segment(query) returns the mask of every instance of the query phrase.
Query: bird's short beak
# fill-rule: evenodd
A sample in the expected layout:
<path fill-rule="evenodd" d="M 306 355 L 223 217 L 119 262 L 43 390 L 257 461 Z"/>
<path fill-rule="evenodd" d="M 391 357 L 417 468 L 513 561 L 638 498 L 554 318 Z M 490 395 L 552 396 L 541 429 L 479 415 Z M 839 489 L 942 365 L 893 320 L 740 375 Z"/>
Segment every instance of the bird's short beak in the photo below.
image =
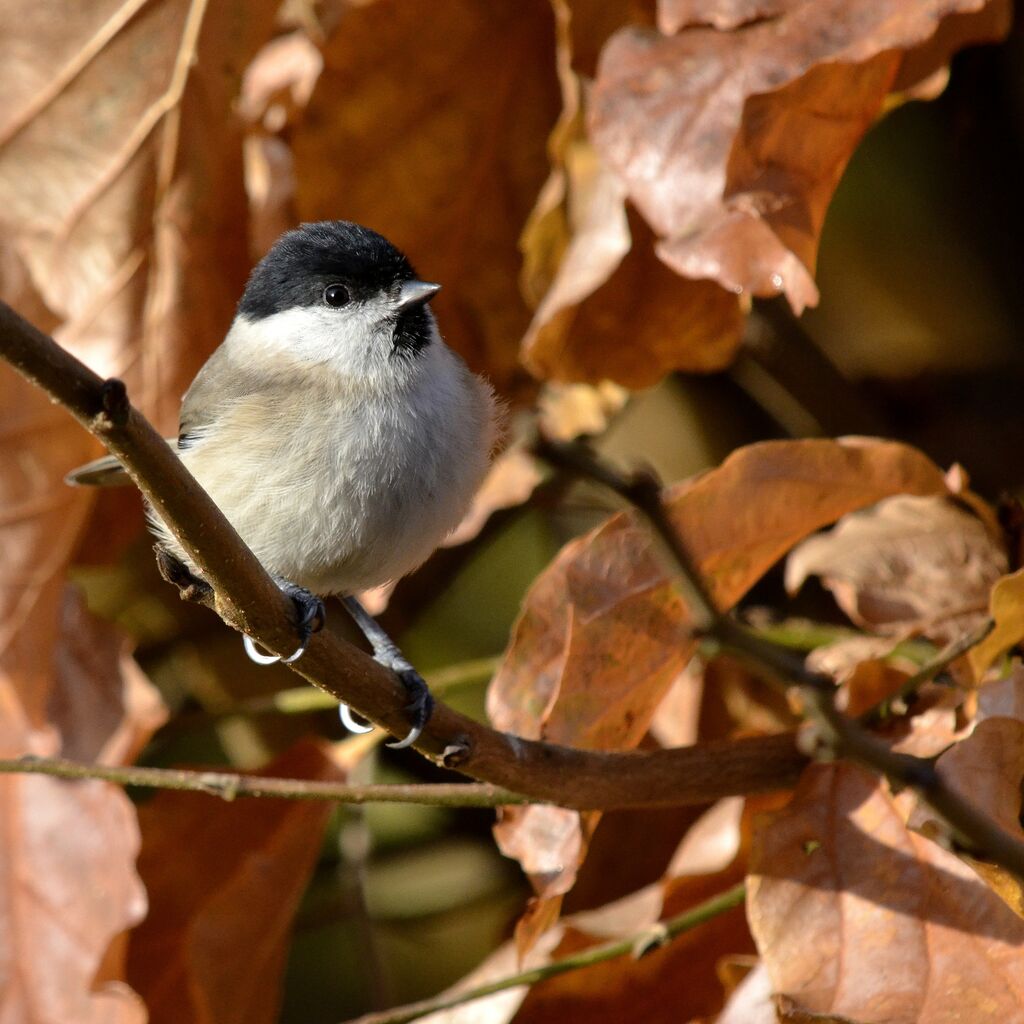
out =
<path fill-rule="evenodd" d="M 426 282 L 418 280 L 403 282 L 399 291 L 396 303 L 398 310 L 402 312 L 422 306 L 430 300 L 441 288 L 440 284 Z"/>

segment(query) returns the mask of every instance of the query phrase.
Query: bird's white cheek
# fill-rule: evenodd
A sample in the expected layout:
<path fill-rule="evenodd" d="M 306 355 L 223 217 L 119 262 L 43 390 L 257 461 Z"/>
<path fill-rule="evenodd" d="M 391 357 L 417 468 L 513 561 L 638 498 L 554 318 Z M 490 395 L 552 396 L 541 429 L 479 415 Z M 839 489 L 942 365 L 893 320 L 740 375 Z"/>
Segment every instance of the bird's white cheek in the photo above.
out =
<path fill-rule="evenodd" d="M 377 349 L 387 348 L 388 338 L 383 336 L 380 313 L 369 304 L 354 303 L 341 309 L 317 306 L 293 308 L 259 320 L 238 317 L 226 341 L 244 358 L 272 357 L 276 360 L 284 359 L 307 365 L 337 362 L 353 370 L 368 360 L 376 361 L 381 356 Z"/>

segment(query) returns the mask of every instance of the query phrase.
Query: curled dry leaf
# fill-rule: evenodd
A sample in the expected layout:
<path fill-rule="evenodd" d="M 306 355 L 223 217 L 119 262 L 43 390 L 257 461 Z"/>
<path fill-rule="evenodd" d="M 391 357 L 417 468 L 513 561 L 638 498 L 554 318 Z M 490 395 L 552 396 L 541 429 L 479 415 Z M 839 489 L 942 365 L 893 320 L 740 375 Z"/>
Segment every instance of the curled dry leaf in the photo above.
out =
<path fill-rule="evenodd" d="M 140 809 L 143 843 L 138 866 L 150 896 L 150 914 L 131 935 L 128 953 L 128 979 L 144 998 L 150 1014 L 150 1024 L 259 1024 L 278 1020 L 281 983 L 293 917 L 317 859 L 331 806 L 326 802 L 257 800 L 236 802 L 164 790 Z M 306 740 L 276 759 L 261 772 L 270 776 L 342 782 L 344 774 L 324 747 Z"/>
<path fill-rule="evenodd" d="M 595 18 L 579 4 L 555 3 L 558 26 L 558 67 L 564 108 L 549 143 L 553 167 L 520 240 L 524 256 L 523 287 L 538 307 L 523 342 L 523 360 L 532 372 L 546 379 L 598 382 L 607 377 L 631 388 L 651 385 L 671 370 L 711 371 L 729 363 L 740 337 L 741 319 L 736 300 L 708 282 L 684 281 L 672 273 L 655 257 L 649 229 L 625 208 L 625 188 L 587 139 L 584 124 L 586 82 L 573 67 L 577 52 L 593 48 L 593 32 L 608 29 L 608 18 L 625 20 L 631 12 L 628 4 L 610 4 L 604 18 Z"/>
<path fill-rule="evenodd" d="M 759 20 L 730 33 L 694 26 L 671 36 L 631 26 L 618 32 L 603 50 L 591 98 L 589 131 L 602 160 L 622 180 L 628 195 L 659 236 L 658 255 L 673 270 L 694 281 L 713 280 L 729 292 L 765 295 L 784 293 L 797 313 L 819 297 L 812 277 L 825 210 L 854 147 L 882 109 L 887 94 L 929 78 L 956 49 L 971 42 L 1001 38 L 1009 28 L 1010 4 L 1003 2 L 924 0 L 827 0 L 777 0 Z M 760 5 L 731 2 L 700 5 L 700 21 L 737 26 L 764 10 Z M 660 9 L 662 26 L 678 27 L 693 19 L 697 5 L 671 2 Z"/>
<path fill-rule="evenodd" d="M 968 652 L 968 660 L 976 682 L 980 681 L 986 672 L 999 657 L 1012 647 L 1024 640 L 1024 568 L 1000 578 L 992 588 L 989 598 L 989 613 L 994 623 L 994 627 L 987 637 Z"/>
<path fill-rule="evenodd" d="M 984 618 L 990 587 L 1007 568 L 1007 554 L 979 519 L 944 497 L 899 495 L 879 502 L 875 507 L 846 515 L 829 533 L 809 538 L 792 551 L 787 560 L 785 582 L 790 594 L 798 590 L 809 576 L 818 575 L 850 619 L 868 630 L 898 635 L 919 631 L 944 643 L 976 628 Z"/>
<path fill-rule="evenodd" d="M 780 1020 L 809 1020 L 808 1014 L 826 1014 L 856 1021 L 909 1021 L 931 1024 L 968 1020 L 979 1024 L 1016 1019 L 1020 1011 L 1019 995 L 1024 983 L 1024 923 L 959 860 L 928 839 L 908 829 L 903 805 L 892 797 L 885 783 L 848 764 L 809 767 L 788 807 L 761 819 L 754 838 L 748 894 L 748 918 L 776 994 L 789 1000 Z"/>
<path fill-rule="evenodd" d="M 504 659 L 488 693 L 488 712 L 496 727 L 520 735 L 591 749 L 629 749 L 639 744 L 671 682 L 681 673 L 693 650 L 685 605 L 675 588 L 672 575 L 645 526 L 622 513 L 589 534 L 569 543 L 531 588 Z M 757 444 L 733 453 L 719 468 L 665 491 L 671 517 L 721 608 L 731 607 L 797 540 L 844 514 L 894 493 L 942 494 L 946 487 L 941 471 L 916 450 L 891 442 L 813 440 Z M 564 816 L 544 872 L 535 879 L 539 892 L 552 896 L 570 887 L 586 843 L 566 845 L 566 827 L 579 821 L 573 812 L 561 811 Z M 513 846 L 514 821 L 532 830 L 530 809 L 516 808 L 503 822 L 499 836 L 507 849 Z M 541 857 L 533 834 L 531 857 Z"/>
<path fill-rule="evenodd" d="M 553 22 L 547 0 L 481 4 L 472 0 L 436 0 L 425 17 L 421 6 L 393 0 L 378 0 L 369 6 L 348 10 L 324 50 L 324 68 L 303 119 L 292 133 L 297 179 L 297 209 L 303 220 L 342 216 L 374 226 L 406 251 L 424 275 L 445 285 L 433 304 L 447 340 L 479 371 L 486 371 L 499 389 L 507 392 L 522 376 L 516 349 L 530 315 L 515 283 L 519 268 L 518 235 L 547 170 L 543 141 L 558 115 L 558 90 L 553 69 Z"/>

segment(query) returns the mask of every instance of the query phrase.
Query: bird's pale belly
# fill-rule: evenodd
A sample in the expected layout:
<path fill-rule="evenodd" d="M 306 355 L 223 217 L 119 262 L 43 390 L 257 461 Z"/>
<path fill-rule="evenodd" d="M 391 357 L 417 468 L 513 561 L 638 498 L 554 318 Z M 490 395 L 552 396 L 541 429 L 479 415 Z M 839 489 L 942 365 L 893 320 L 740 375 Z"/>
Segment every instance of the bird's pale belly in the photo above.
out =
<path fill-rule="evenodd" d="M 480 466 L 446 444 L 446 431 L 433 431 L 430 444 L 411 442 L 409 437 L 375 438 L 366 431 L 351 433 L 330 452 L 304 450 L 297 444 L 276 458 L 259 460 L 259 465 L 276 467 L 257 480 L 245 471 L 253 459 L 212 457 L 209 451 L 185 455 L 191 469 L 266 568 L 273 574 L 321 594 L 355 592 L 400 577 L 420 565 L 462 518 L 479 480 Z"/>

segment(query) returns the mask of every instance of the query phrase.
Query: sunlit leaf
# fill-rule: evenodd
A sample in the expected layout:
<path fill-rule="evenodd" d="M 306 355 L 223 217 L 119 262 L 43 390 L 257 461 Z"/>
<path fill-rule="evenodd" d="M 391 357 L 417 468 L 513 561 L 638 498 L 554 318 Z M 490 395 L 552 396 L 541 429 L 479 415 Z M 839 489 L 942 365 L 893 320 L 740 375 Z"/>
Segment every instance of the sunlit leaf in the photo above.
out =
<path fill-rule="evenodd" d="M 855 766 L 841 764 L 808 768 L 790 806 L 761 820 L 752 852 L 747 916 L 776 993 L 790 1002 L 782 1020 L 806 1020 L 800 1013 L 829 1014 L 856 1021 L 904 1020 L 932 1024 L 968 1019 L 980 1022 L 1012 1020 L 1019 1011 L 1019 993 L 1024 982 L 1024 923 L 962 862 L 935 843 L 907 828 L 904 805 L 892 798 L 887 786 Z"/>

